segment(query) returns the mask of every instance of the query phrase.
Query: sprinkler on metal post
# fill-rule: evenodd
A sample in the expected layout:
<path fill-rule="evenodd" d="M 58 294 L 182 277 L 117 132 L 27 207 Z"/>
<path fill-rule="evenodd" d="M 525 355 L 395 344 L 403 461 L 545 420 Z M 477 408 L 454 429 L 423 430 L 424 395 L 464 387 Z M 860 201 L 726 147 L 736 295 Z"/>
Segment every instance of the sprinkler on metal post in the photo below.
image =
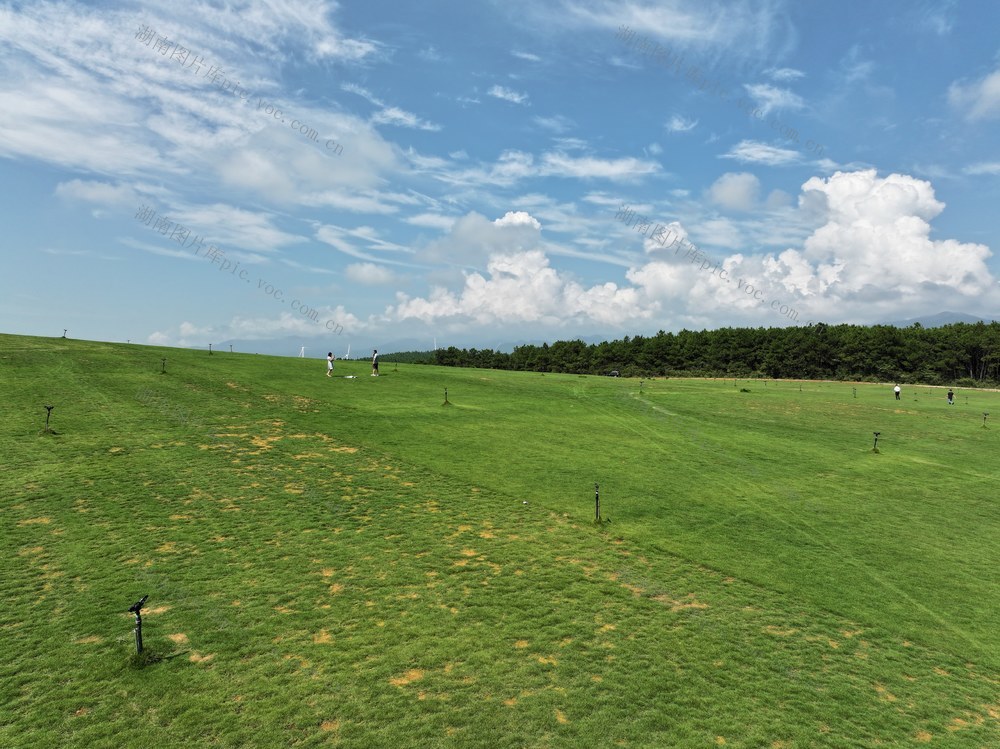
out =
<path fill-rule="evenodd" d="M 142 625 L 141 616 L 141 609 L 149 597 L 147 593 L 127 610 L 135 615 L 135 630 L 134 630 L 136 646 L 136 654 L 140 656 L 143 651 L 142 635 L 141 630 Z"/>
<path fill-rule="evenodd" d="M 879 451 L 877 447 L 878 437 L 879 439 L 880 433 L 881 432 L 873 432 L 874 436 L 874 440 L 873 451 L 874 452 L 878 453 Z"/>

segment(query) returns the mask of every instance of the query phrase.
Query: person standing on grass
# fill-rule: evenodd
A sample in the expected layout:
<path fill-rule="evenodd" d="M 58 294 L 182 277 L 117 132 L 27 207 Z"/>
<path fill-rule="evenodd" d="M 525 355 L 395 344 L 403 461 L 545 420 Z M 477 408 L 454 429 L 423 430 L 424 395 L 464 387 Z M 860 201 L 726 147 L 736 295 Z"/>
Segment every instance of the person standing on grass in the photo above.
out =
<path fill-rule="evenodd" d="M 901 389 L 899 385 L 898 384 L 894 386 L 895 400 L 900 400 Z"/>
<path fill-rule="evenodd" d="M 372 365 L 372 376 L 379 376 L 378 367 L 378 354 L 377 350 L 373 350 Z"/>
<path fill-rule="evenodd" d="M 327 371 L 327 377 L 331 377 L 334 369 L 334 364 L 335 358 L 332 351 L 328 353 L 327 360 L 328 364 Z"/>
<path fill-rule="evenodd" d="M 947 394 L 947 401 L 949 405 L 954 405 L 954 395 L 953 391 L 950 387 L 949 390 Z"/>

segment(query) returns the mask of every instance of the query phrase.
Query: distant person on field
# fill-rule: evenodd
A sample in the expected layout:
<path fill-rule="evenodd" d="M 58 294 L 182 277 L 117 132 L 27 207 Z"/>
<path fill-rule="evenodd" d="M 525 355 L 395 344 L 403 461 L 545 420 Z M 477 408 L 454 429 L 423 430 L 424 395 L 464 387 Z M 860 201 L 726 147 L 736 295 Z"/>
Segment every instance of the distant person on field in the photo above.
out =
<path fill-rule="evenodd" d="M 947 394 L 947 401 L 949 405 L 954 405 L 954 395 L 953 391 L 950 387 L 949 390 Z"/>
<path fill-rule="evenodd" d="M 895 399 L 896 401 L 900 400 L 901 389 L 899 385 L 898 384 L 894 387 Z"/>
<path fill-rule="evenodd" d="M 332 352 L 329 352 L 327 358 L 328 365 L 327 370 L 327 377 L 331 377 L 334 369 L 334 364 L 335 358 Z"/>
<path fill-rule="evenodd" d="M 372 365 L 372 376 L 379 376 L 378 367 L 378 354 L 377 350 L 373 350 Z"/>

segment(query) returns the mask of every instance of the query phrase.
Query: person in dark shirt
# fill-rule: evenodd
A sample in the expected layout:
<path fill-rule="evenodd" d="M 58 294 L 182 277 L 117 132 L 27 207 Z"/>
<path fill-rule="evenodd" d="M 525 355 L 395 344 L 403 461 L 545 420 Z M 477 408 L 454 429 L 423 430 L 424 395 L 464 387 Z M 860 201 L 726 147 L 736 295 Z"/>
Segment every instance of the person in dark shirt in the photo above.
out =
<path fill-rule="evenodd" d="M 373 350 L 372 365 L 372 376 L 379 376 L 378 367 L 378 354 L 377 350 Z"/>
<path fill-rule="evenodd" d="M 949 390 L 947 394 L 947 401 L 949 405 L 954 405 L 954 395 L 953 391 L 950 387 Z"/>

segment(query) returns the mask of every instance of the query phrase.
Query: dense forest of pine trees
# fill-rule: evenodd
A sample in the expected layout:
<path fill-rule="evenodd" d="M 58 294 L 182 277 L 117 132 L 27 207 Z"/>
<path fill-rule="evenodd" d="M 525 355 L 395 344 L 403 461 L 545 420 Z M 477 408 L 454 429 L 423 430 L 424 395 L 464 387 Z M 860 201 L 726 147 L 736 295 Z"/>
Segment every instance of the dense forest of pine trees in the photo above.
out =
<path fill-rule="evenodd" d="M 450 366 L 605 375 L 617 370 L 623 376 L 712 376 L 829 379 L 979 386 L 1000 384 L 1000 322 L 970 324 L 960 323 L 925 329 L 918 324 L 907 327 L 814 324 L 808 327 L 764 328 L 726 328 L 709 331 L 668 333 L 661 331 L 650 337 L 639 336 L 589 345 L 579 340 L 516 347 L 512 353 L 451 347 L 431 352 L 423 361 Z M 421 355 L 408 351 L 410 361 L 421 361 Z"/>

